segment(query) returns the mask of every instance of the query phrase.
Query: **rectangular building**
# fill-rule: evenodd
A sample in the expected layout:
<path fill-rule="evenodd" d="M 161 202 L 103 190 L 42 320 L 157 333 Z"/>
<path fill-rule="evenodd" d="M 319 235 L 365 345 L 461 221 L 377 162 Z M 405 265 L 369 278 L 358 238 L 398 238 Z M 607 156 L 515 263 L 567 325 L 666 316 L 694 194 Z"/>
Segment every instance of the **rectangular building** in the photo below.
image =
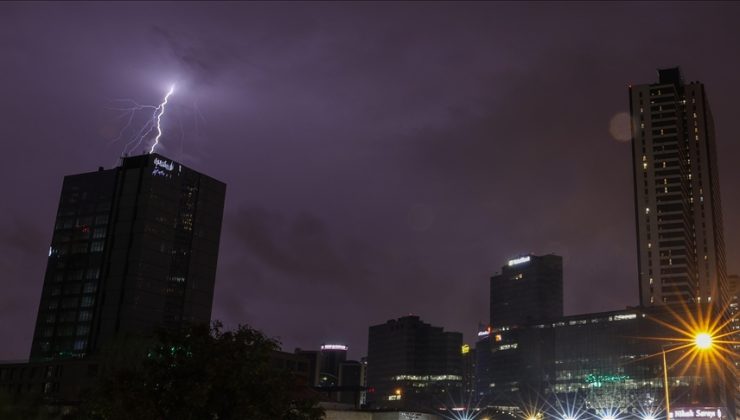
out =
<path fill-rule="evenodd" d="M 659 69 L 657 83 L 629 86 L 637 234 L 640 301 L 642 306 L 692 302 L 714 302 L 723 305 L 728 302 L 725 256 L 714 122 L 704 85 L 699 82 L 684 83 L 679 68 Z"/>
<path fill-rule="evenodd" d="M 449 398 L 462 396 L 462 334 L 457 332 L 445 332 L 442 327 L 436 327 L 421 321 L 418 316 L 407 316 L 369 327 L 367 379 L 367 402 L 371 408 L 414 409 L 430 410 L 438 409 L 440 405 L 450 403 Z"/>
<path fill-rule="evenodd" d="M 526 324 L 539 319 L 555 318 L 563 315 L 563 270 L 562 257 L 551 254 L 542 256 L 527 255 L 509 260 L 501 269 L 501 273 L 492 277 L 490 283 L 490 324 L 494 330 Z"/>
<path fill-rule="evenodd" d="M 157 154 L 126 157 L 117 168 L 64 177 L 31 350 L 31 361 L 71 357 L 82 357 L 96 351 L 116 337 L 147 334 L 158 328 L 178 328 L 188 323 L 209 323 L 210 319 L 225 194 L 225 184 Z"/>

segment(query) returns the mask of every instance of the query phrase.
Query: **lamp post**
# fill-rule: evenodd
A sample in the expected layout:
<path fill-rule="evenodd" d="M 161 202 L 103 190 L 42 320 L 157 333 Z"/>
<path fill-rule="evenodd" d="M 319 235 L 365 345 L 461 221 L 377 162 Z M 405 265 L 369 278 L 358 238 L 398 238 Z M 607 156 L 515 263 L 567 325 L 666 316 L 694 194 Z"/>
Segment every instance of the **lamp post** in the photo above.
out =
<path fill-rule="evenodd" d="M 666 351 L 666 347 L 674 346 L 677 344 L 671 344 L 667 345 L 661 345 L 662 352 L 662 356 L 664 379 L 665 405 L 666 415 L 666 420 L 670 420 L 670 406 L 669 387 L 667 370 Z"/>
<path fill-rule="evenodd" d="M 670 420 L 670 400 L 667 363 L 666 358 L 666 349 L 669 348 L 681 345 L 681 343 L 670 343 L 661 346 L 664 377 L 665 404 L 666 416 L 666 420 Z M 700 351 L 711 349 L 713 341 L 712 335 L 706 332 L 701 332 L 694 335 L 693 346 Z"/>

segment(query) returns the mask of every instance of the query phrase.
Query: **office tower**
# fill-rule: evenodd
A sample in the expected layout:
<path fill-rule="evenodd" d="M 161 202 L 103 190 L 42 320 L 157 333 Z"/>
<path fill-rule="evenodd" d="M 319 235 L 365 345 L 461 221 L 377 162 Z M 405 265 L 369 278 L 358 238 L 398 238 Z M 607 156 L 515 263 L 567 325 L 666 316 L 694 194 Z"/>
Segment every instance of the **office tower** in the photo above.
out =
<path fill-rule="evenodd" d="M 339 386 L 339 372 L 340 366 L 346 359 L 348 346 L 340 344 L 323 344 L 320 348 L 320 358 L 319 385 L 320 387 Z"/>
<path fill-rule="evenodd" d="M 503 266 L 500 273 L 492 277 L 490 283 L 490 305 L 491 325 L 494 330 L 516 326 L 540 319 L 555 318 L 563 315 L 563 290 L 562 257 L 551 254 L 542 256 L 528 255 L 509 260 L 507 265 Z"/>
<path fill-rule="evenodd" d="M 640 300 L 643 306 L 691 302 L 724 304 L 728 301 L 723 232 L 715 139 L 714 124 L 704 85 L 698 82 L 685 83 L 678 68 L 658 69 L 658 83 L 629 86 L 631 118 Z"/>
<path fill-rule="evenodd" d="M 536 389 L 531 384 L 538 386 L 543 375 L 547 375 L 549 371 L 541 367 L 541 357 L 534 357 L 542 352 L 550 351 L 552 346 L 547 346 L 539 336 L 533 337 L 521 333 L 522 328 L 534 322 L 563 316 L 563 276 L 562 257 L 552 254 L 542 256 L 526 255 L 511 259 L 502 267 L 501 272 L 490 278 L 490 327 L 478 336 L 484 338 L 477 343 L 478 361 L 476 388 L 479 397 L 505 405 L 522 398 L 522 391 L 528 392 Z"/>
<path fill-rule="evenodd" d="M 188 323 L 209 323 L 210 319 L 225 192 L 225 184 L 157 154 L 126 157 L 117 168 L 64 177 L 30 357 L 35 360 L 85 356 L 98 350 L 115 337 L 146 334 L 158 328 L 176 329 Z"/>
<path fill-rule="evenodd" d="M 365 371 L 366 365 L 360 361 L 351 360 L 347 360 L 340 363 L 339 368 L 339 384 L 338 401 L 345 404 L 349 404 L 359 408 L 361 404 L 361 398 L 363 394 L 365 379 Z"/>
<path fill-rule="evenodd" d="M 462 334 L 457 332 L 445 332 L 442 327 L 436 327 L 421 321 L 418 316 L 407 316 L 370 327 L 369 334 L 367 364 L 367 403 L 374 408 L 437 409 L 440 402 L 448 405 L 450 397 L 457 398 L 461 397 L 462 375 L 462 361 L 461 356 Z"/>

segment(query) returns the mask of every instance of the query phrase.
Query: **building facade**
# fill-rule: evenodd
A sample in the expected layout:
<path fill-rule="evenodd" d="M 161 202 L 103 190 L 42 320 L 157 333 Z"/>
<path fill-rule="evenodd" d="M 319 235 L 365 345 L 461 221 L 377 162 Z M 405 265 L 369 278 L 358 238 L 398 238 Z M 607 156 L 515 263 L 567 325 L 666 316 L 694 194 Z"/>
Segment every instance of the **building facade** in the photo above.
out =
<path fill-rule="evenodd" d="M 502 267 L 501 272 L 490 279 L 490 328 L 479 333 L 480 339 L 476 346 L 477 359 L 476 380 L 476 394 L 484 403 L 504 409 L 509 409 L 526 395 L 542 392 L 542 386 L 552 374 L 552 369 L 543 360 L 552 349 L 552 341 L 537 334 L 526 333 L 525 326 L 540 320 L 563 317 L 563 270 L 562 257 L 550 254 L 542 256 L 526 255 L 511 259 Z M 525 354 L 520 348 L 523 341 L 529 349 Z"/>
<path fill-rule="evenodd" d="M 501 273 L 493 276 L 490 281 L 490 324 L 494 331 L 530 323 L 539 319 L 555 318 L 563 315 L 563 270 L 562 257 L 551 254 L 542 256 L 527 255 L 509 260 L 501 269 Z"/>
<path fill-rule="evenodd" d="M 735 396 L 732 379 L 727 375 L 734 371 L 731 366 L 692 356 L 690 346 L 684 345 L 685 336 L 668 328 L 665 324 L 680 325 L 676 312 L 654 307 L 567 316 L 537 322 L 484 336 L 479 343 L 479 350 L 491 348 L 492 354 L 489 381 L 479 381 L 479 406 L 492 408 L 499 412 L 509 412 L 516 417 L 529 417 L 533 411 L 543 410 L 545 418 L 570 419 L 599 418 L 637 419 L 665 418 L 665 390 L 663 354 L 665 348 L 668 383 L 671 405 L 674 409 L 688 411 L 692 406 L 721 411 L 721 419 L 734 419 Z"/>
<path fill-rule="evenodd" d="M 684 83 L 679 68 L 659 69 L 657 83 L 629 86 L 636 222 L 637 230 L 640 303 L 644 306 L 691 302 L 714 302 L 724 305 L 729 299 L 727 286 L 720 192 L 718 178 L 714 123 L 704 85 L 699 82 Z"/>
<path fill-rule="evenodd" d="M 210 319 L 226 185 L 157 154 L 149 154 L 124 158 L 120 167 L 65 177 L 55 223 L 30 356 L 35 361 L 85 356 L 94 353 L 117 338 L 150 333 L 159 328 L 176 329 L 188 323 L 209 323 Z"/>
<path fill-rule="evenodd" d="M 457 332 L 445 332 L 442 327 L 436 327 L 421 321 L 418 316 L 406 316 L 369 328 L 367 380 L 367 404 L 373 408 L 433 410 L 460 400 L 463 396 L 462 387 L 462 334 Z"/>

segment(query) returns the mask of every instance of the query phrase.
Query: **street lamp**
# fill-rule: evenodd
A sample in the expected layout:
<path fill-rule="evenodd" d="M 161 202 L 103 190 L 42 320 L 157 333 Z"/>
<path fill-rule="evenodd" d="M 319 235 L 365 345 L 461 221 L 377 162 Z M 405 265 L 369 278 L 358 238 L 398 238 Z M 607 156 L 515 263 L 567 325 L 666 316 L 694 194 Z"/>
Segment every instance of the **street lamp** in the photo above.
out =
<path fill-rule="evenodd" d="M 686 346 L 686 344 L 676 343 L 661 345 L 664 377 L 666 420 L 670 420 L 670 400 L 667 363 L 666 358 L 666 349 L 669 348 L 679 346 Z M 694 335 L 693 346 L 700 351 L 705 351 L 712 348 L 713 338 L 711 334 L 707 332 L 700 332 Z"/>

